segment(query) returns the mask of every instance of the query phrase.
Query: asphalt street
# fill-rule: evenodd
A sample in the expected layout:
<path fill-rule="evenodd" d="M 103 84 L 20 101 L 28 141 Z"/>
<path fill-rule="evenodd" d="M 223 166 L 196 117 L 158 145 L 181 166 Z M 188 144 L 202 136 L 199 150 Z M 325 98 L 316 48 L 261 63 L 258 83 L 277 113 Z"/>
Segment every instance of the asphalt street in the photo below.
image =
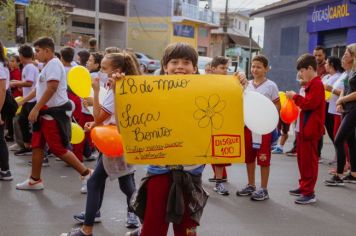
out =
<path fill-rule="evenodd" d="M 289 195 L 288 190 L 297 187 L 298 173 L 296 158 L 283 155 L 273 155 L 269 185 L 270 199 L 263 202 L 253 202 L 248 198 L 235 196 L 235 191 L 246 184 L 246 172 L 244 164 L 234 165 L 228 168 L 228 181 L 227 185 L 230 191 L 230 196 L 220 196 L 213 191 L 213 184 L 207 181 L 212 174 L 211 166 L 207 166 L 203 175 L 204 186 L 210 194 L 197 235 L 212 236 L 220 235 L 232 236 L 303 236 L 354 235 L 356 231 L 356 185 L 349 184 L 344 187 L 325 187 L 323 181 L 331 176 L 327 173 L 330 167 L 328 164 L 320 164 L 318 183 L 316 189 L 317 201 L 314 205 L 302 206 L 294 204 L 295 197 Z M 50 157 L 50 167 L 43 168 L 44 190 L 35 192 L 15 190 L 15 184 L 28 178 L 30 167 L 26 164 L 31 157 L 16 157 L 11 151 L 10 162 L 13 171 L 14 180 L 10 182 L 0 182 L 0 236 L 57 236 L 77 226 L 71 215 L 84 210 L 86 196 L 79 192 L 81 183 L 76 172 L 62 163 Z M 124 236 L 127 231 L 125 227 L 126 203 L 124 194 L 120 192 L 118 181 L 108 181 L 102 209 L 102 223 L 95 225 L 95 235 L 110 236 Z M 330 141 L 325 141 L 322 157 L 327 161 L 333 159 L 334 151 Z M 136 184 L 145 173 L 144 166 L 137 166 L 136 179 Z M 291 139 L 285 148 L 288 149 L 291 145 Z M 95 162 L 85 163 L 92 167 Z M 168 235 L 173 235 L 171 228 Z M 259 173 L 256 178 L 259 183 Z"/>

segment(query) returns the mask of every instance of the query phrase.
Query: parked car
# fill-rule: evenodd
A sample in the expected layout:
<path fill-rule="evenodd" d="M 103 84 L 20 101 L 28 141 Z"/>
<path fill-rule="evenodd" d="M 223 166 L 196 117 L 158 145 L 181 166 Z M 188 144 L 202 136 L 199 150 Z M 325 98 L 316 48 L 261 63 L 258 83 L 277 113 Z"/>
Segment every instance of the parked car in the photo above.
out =
<path fill-rule="evenodd" d="M 8 56 L 15 55 L 19 56 L 17 55 L 19 55 L 18 51 L 18 47 L 7 47 L 7 52 Z"/>
<path fill-rule="evenodd" d="M 148 55 L 143 53 L 135 52 L 135 54 L 141 66 L 143 71 L 151 73 L 160 68 L 160 61 L 155 59 Z"/>
<path fill-rule="evenodd" d="M 205 74 L 205 68 L 206 64 L 210 63 L 212 60 L 212 58 L 211 57 L 199 56 L 198 59 L 198 69 L 200 74 Z"/>

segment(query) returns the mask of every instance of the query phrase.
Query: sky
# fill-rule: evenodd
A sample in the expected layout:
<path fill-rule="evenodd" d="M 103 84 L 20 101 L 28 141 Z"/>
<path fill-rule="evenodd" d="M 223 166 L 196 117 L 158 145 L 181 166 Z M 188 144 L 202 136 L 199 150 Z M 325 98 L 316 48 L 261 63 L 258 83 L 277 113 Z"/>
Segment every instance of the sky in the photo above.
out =
<path fill-rule="evenodd" d="M 229 8 L 234 8 L 232 9 L 241 8 L 256 9 L 275 2 L 280 1 L 278 0 L 229 0 Z M 262 18 L 254 18 L 256 19 L 250 21 L 250 26 L 254 27 L 253 28 L 253 37 L 256 42 L 258 41 L 258 37 L 260 37 L 260 45 L 263 46 L 264 24 L 264 19 Z M 213 8 L 225 8 L 225 6 L 226 0 L 212 0 Z"/>

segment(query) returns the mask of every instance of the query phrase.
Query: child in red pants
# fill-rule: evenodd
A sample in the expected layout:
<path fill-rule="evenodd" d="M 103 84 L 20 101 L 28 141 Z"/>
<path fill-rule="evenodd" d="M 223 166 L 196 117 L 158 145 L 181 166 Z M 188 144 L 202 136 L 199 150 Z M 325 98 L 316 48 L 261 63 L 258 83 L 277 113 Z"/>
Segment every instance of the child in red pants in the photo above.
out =
<path fill-rule="evenodd" d="M 303 54 L 297 61 L 297 69 L 301 79 L 306 82 L 305 89 L 305 97 L 297 94 L 293 91 L 287 91 L 286 94 L 287 98 L 292 99 L 301 110 L 299 120 L 299 131 L 297 137 L 297 156 L 300 175 L 299 188 L 289 191 L 291 195 L 299 196 L 295 201 L 296 204 L 310 204 L 316 202 L 315 192 L 314 188 L 317 181 L 318 171 L 318 141 L 324 133 L 325 109 L 325 96 L 324 87 L 316 72 L 317 64 L 315 57 L 309 54 Z"/>

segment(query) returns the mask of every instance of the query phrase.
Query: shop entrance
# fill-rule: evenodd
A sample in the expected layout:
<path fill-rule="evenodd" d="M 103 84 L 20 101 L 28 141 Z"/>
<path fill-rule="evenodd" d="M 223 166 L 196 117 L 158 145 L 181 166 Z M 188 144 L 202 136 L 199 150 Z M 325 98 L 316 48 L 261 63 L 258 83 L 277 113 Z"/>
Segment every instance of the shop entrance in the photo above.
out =
<path fill-rule="evenodd" d="M 326 49 L 327 53 L 327 57 L 331 56 L 335 56 L 339 58 L 341 58 L 343 55 L 346 49 L 347 35 L 347 29 L 340 29 L 336 30 L 333 30 L 320 32 L 320 37 L 321 41 L 320 44 L 324 46 Z"/>

